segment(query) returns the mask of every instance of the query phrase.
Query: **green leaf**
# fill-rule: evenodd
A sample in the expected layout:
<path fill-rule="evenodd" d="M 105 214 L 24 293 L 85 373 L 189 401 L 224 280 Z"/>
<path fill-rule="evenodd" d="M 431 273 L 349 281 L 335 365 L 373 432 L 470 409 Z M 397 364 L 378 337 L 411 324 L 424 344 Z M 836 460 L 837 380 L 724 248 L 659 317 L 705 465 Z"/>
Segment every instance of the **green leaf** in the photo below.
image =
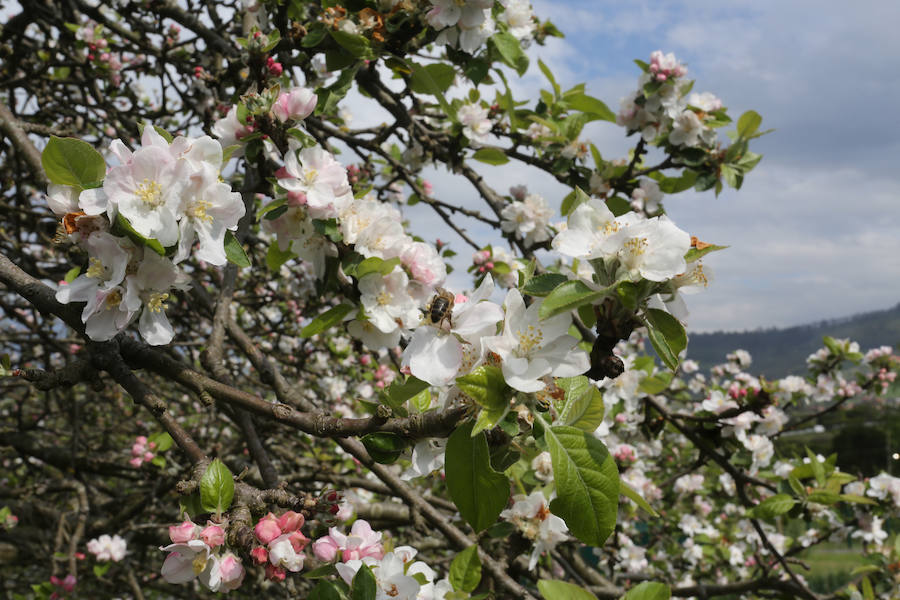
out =
<path fill-rule="evenodd" d="M 808 463 L 819 486 L 824 486 L 826 483 L 826 478 L 824 466 L 818 459 L 815 453 L 814 453 L 808 448 L 805 449 L 810 462 Z"/>
<path fill-rule="evenodd" d="M 508 163 L 509 159 L 500 148 L 490 147 L 485 147 L 476 151 L 472 158 L 484 163 L 494 165 L 502 165 Z"/>
<path fill-rule="evenodd" d="M 768 498 L 761 503 L 751 509 L 750 513 L 754 516 L 765 519 L 771 519 L 775 517 L 789 512 L 798 501 L 787 494 L 777 494 Z"/>
<path fill-rule="evenodd" d="M 472 398 L 481 408 L 494 409 L 507 407 L 510 388 L 506 383 L 500 368 L 489 365 L 482 365 L 468 374 L 456 379 L 456 383 L 460 390 Z"/>
<path fill-rule="evenodd" d="M 609 109 L 605 103 L 598 99 L 583 93 L 566 97 L 566 103 L 571 108 L 593 116 L 590 120 L 596 120 L 598 119 L 612 122 L 616 122 L 616 114 Z"/>
<path fill-rule="evenodd" d="M 343 268 L 346 275 L 361 279 L 367 275 L 375 273 L 385 276 L 391 273 L 394 269 L 401 261 L 397 257 L 386 260 L 374 256 L 365 259 L 358 263 L 351 263 Z"/>
<path fill-rule="evenodd" d="M 155 239 L 150 239 L 145 237 L 136 231 L 128 220 L 119 212 L 118 212 L 111 232 L 114 234 L 125 235 L 139 246 L 144 246 L 148 247 L 161 256 L 165 256 L 165 250 L 161 244 Z"/>
<path fill-rule="evenodd" d="M 675 194 L 689 189 L 694 186 L 697 178 L 697 173 L 690 170 L 685 170 L 682 176 L 677 178 L 663 178 L 659 183 L 660 191 L 667 194 Z"/>
<path fill-rule="evenodd" d="M 625 595 L 624 600 L 669 600 L 671 596 L 670 588 L 663 583 L 646 581 L 630 589 Z"/>
<path fill-rule="evenodd" d="M 404 382 L 397 379 L 382 393 L 382 401 L 387 404 L 393 406 L 398 406 L 428 390 L 430 385 L 427 382 L 420 380 L 413 376 L 409 376 Z"/>
<path fill-rule="evenodd" d="M 251 262 L 242 245 L 237 239 L 232 231 L 226 230 L 224 248 L 228 261 L 240 267 L 251 267 Z"/>
<path fill-rule="evenodd" d="M 303 573 L 301 577 L 309 579 L 317 579 L 331 576 L 337 574 L 337 571 L 333 563 L 328 563 L 319 567 Z"/>
<path fill-rule="evenodd" d="M 111 562 L 103 564 L 98 564 L 93 566 L 93 571 L 94 575 L 98 578 L 102 578 L 109 570 L 113 564 Z"/>
<path fill-rule="evenodd" d="M 756 112 L 751 110 L 742 114 L 737 123 L 737 131 L 740 137 L 745 138 L 751 137 L 758 129 L 762 121 L 762 117 Z"/>
<path fill-rule="evenodd" d="M 602 394 L 584 375 L 568 378 L 560 378 L 556 380 L 557 385 L 565 391 L 565 404 L 559 415 L 559 422 L 564 425 L 572 426 L 589 433 L 595 431 L 602 422 L 605 410 Z"/>
<path fill-rule="evenodd" d="M 538 64 L 539 68 L 548 80 L 553 88 L 555 97 L 560 97 L 560 86 L 556 81 L 554 76 L 550 70 L 547 66 L 542 60 L 538 59 Z"/>
<path fill-rule="evenodd" d="M 540 580 L 538 583 L 538 589 L 545 600 L 597 600 L 596 596 L 590 592 L 578 586 L 564 581 L 554 580 Z"/>
<path fill-rule="evenodd" d="M 588 201 L 590 198 L 580 187 L 576 186 L 572 193 L 568 194 L 563 200 L 561 206 L 561 215 L 565 216 L 570 214 L 576 208 L 580 205 Z"/>
<path fill-rule="evenodd" d="M 343 321 L 344 317 L 356 308 L 348 304 L 341 304 L 330 309 L 318 316 L 301 330 L 300 335 L 302 337 L 307 338 L 322 332 Z"/>
<path fill-rule="evenodd" d="M 329 115 L 335 112 L 338 102 L 344 98 L 349 90 L 354 80 L 355 75 L 363 62 L 357 61 L 351 66 L 345 65 L 346 68 L 342 68 L 341 73 L 333 84 L 326 88 L 317 91 L 318 101 L 315 111 L 316 115 L 324 114 Z"/>
<path fill-rule="evenodd" d="M 806 499 L 809 502 L 813 502 L 826 505 L 832 505 L 840 501 L 840 495 L 831 491 L 818 489 L 810 492 Z"/>
<path fill-rule="evenodd" d="M 655 518 L 660 516 L 643 497 L 626 483 L 620 479 L 619 482 L 619 490 L 620 494 L 625 496 L 633 501 L 641 508 Z"/>
<path fill-rule="evenodd" d="M 652 376 L 648 376 L 641 381 L 638 390 L 646 394 L 659 394 L 667 388 L 674 376 L 674 373 L 668 371 L 664 371 Z"/>
<path fill-rule="evenodd" d="M 522 289 L 523 293 L 533 296 L 540 297 L 546 296 L 559 286 L 569 279 L 564 275 L 557 273 L 544 273 L 529 280 Z"/>
<path fill-rule="evenodd" d="M 456 109 L 446 99 L 443 93 L 445 87 L 442 88 L 441 82 L 435 80 L 428 68 L 420 65 L 411 61 L 408 62 L 401 59 L 397 59 L 411 72 L 410 78 L 411 84 L 414 79 L 416 88 L 424 91 L 419 93 L 426 93 L 435 96 L 442 109 L 450 118 L 455 120 L 456 114 Z"/>
<path fill-rule="evenodd" d="M 65 282 L 70 283 L 79 276 L 81 270 L 80 267 L 75 267 L 66 272 L 64 279 Z"/>
<path fill-rule="evenodd" d="M 579 280 L 573 280 L 562 284 L 551 292 L 544 300 L 539 309 L 539 316 L 541 320 L 545 320 L 556 315 L 573 310 L 583 305 L 592 304 L 607 295 L 612 286 L 599 290 L 594 290 Z"/>
<path fill-rule="evenodd" d="M 470 593 L 475 590 L 481 580 L 482 565 L 478 553 L 478 544 L 469 547 L 458 554 L 452 561 L 449 572 L 449 580 L 454 590 Z"/>
<path fill-rule="evenodd" d="M 205 511 L 214 512 L 219 515 L 230 507 L 234 494 L 234 481 L 231 473 L 221 460 L 215 458 L 207 468 L 200 480 L 200 492 L 201 506 Z"/>
<path fill-rule="evenodd" d="M 370 455 L 375 461 L 381 464 L 392 464 L 401 456 L 407 445 L 403 438 L 395 434 L 387 432 L 375 432 L 364 435 L 360 438 L 363 444 Z"/>
<path fill-rule="evenodd" d="M 712 252 L 723 250 L 728 248 L 729 246 L 708 245 L 701 250 L 696 248 L 689 249 L 685 256 L 685 261 L 689 263 L 695 261 Z"/>
<path fill-rule="evenodd" d="M 451 65 L 444 63 L 434 63 L 423 66 L 413 63 L 416 67 L 411 71 L 409 86 L 412 91 L 416 93 L 435 95 L 441 94 L 447 90 L 453 83 L 456 75 L 456 71 Z"/>
<path fill-rule="evenodd" d="M 73 138 L 62 138 L 52 135 L 41 155 L 41 162 L 48 178 L 52 183 L 72 186 L 83 189 L 99 187 L 106 175 L 106 164 L 101 154 L 94 149 L 89 143 Z"/>
<path fill-rule="evenodd" d="M 336 586 L 332 582 L 321 580 L 310 593 L 307 600 L 341 600 L 341 595 Z"/>
<path fill-rule="evenodd" d="M 204 513 L 201 503 L 200 494 L 199 492 L 195 492 L 187 496 L 181 496 L 179 500 L 179 514 L 186 514 L 190 517 L 195 519 L 200 515 Z"/>
<path fill-rule="evenodd" d="M 876 505 L 878 503 L 870 498 L 865 497 L 857 495 L 849 494 L 840 494 L 839 499 L 846 502 L 862 504 Z"/>
<path fill-rule="evenodd" d="M 502 59 L 506 64 L 514 69 L 520 76 L 524 74 L 528 67 L 529 60 L 522 49 L 520 42 L 511 34 L 507 32 L 502 32 L 494 35 L 490 39 Z"/>
<path fill-rule="evenodd" d="M 329 33 L 336 42 L 353 56 L 360 59 L 372 59 L 376 57 L 371 48 L 369 40 L 364 36 L 337 29 L 338 30 L 329 30 Z"/>
<path fill-rule="evenodd" d="M 148 440 L 149 443 L 155 443 L 154 452 L 165 452 L 171 448 L 174 442 L 171 436 L 168 432 L 161 432 L 151 436 Z"/>
<path fill-rule="evenodd" d="M 479 533 L 494 523 L 506 505 L 509 497 L 509 482 L 505 476 L 493 470 L 490 464 L 490 457 L 485 436 L 482 432 L 475 436 L 471 436 L 472 423 L 459 426 L 450 436 L 446 448 L 446 483 L 450 496 L 463 518 Z"/>
<path fill-rule="evenodd" d="M 550 504 L 550 510 L 565 521 L 571 533 L 584 543 L 595 546 L 601 546 L 615 528 L 619 491 L 619 478 L 617 468 L 606 447 L 590 433 L 568 426 L 544 427 L 544 436 L 550 453 L 558 496 Z"/>
<path fill-rule="evenodd" d="M 683 326 L 677 319 L 667 312 L 659 309 L 646 309 L 646 323 L 651 342 L 658 355 L 669 368 L 674 371 L 679 363 L 679 354 L 687 347 L 687 337 Z"/>
<path fill-rule="evenodd" d="M 279 271 L 280 267 L 289 260 L 298 256 L 291 251 L 290 248 L 284 251 L 280 250 L 279 246 L 277 241 L 272 241 L 268 249 L 266 257 L 266 264 L 268 269 L 273 272 Z"/>
<path fill-rule="evenodd" d="M 377 583 L 374 575 L 367 565 L 362 564 L 353 578 L 349 594 L 350 600 L 375 600 L 377 589 Z"/>

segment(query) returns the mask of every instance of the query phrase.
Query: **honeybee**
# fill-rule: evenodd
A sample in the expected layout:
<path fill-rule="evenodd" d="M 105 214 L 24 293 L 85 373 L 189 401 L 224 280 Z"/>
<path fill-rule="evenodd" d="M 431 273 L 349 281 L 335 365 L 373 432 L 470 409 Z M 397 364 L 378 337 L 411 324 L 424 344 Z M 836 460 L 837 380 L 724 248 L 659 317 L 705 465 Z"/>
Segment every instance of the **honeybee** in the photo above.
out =
<path fill-rule="evenodd" d="M 452 312 L 455 298 L 454 294 L 443 288 L 438 287 L 435 294 L 426 306 L 424 311 L 426 320 L 441 329 L 445 320 L 452 328 Z"/>

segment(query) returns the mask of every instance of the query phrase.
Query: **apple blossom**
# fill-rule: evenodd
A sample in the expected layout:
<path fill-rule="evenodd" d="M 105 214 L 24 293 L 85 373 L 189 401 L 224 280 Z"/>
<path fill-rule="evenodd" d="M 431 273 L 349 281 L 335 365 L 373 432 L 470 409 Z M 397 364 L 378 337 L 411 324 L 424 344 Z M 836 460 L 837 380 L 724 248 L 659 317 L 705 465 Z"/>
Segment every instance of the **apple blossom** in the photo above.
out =
<path fill-rule="evenodd" d="M 118 535 L 111 536 L 107 534 L 103 534 L 97 538 L 90 540 L 87 544 L 87 550 L 96 556 L 97 560 L 101 562 L 111 561 L 116 562 L 120 561 L 125 557 L 127 545 L 125 540 Z"/>

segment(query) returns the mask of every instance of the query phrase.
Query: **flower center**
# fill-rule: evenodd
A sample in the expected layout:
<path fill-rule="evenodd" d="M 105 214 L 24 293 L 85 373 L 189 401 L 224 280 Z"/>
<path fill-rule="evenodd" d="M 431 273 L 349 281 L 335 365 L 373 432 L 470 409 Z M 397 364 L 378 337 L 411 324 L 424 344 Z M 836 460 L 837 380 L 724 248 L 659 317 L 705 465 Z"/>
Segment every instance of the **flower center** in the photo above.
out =
<path fill-rule="evenodd" d="M 302 177 L 305 184 L 309 185 L 313 185 L 318 174 L 317 170 L 311 168 L 307 168 L 303 170 Z"/>
<path fill-rule="evenodd" d="M 194 559 L 192 563 L 192 568 L 195 575 L 198 575 L 204 571 L 207 562 L 207 558 L 202 553 L 198 553 Z"/>
<path fill-rule="evenodd" d="M 529 325 L 525 331 L 517 330 L 515 335 L 519 343 L 520 355 L 526 355 L 530 353 L 532 349 L 540 346 L 543 340 L 543 333 L 533 325 Z"/>
<path fill-rule="evenodd" d="M 147 303 L 147 308 L 153 312 L 161 312 L 167 308 L 165 301 L 170 295 L 167 293 L 152 293 Z"/>
<path fill-rule="evenodd" d="M 391 295 L 385 291 L 381 291 L 376 298 L 377 303 L 382 306 L 390 304 L 391 299 Z"/>
<path fill-rule="evenodd" d="M 702 264 L 697 264 L 695 268 L 691 271 L 690 276 L 690 280 L 694 283 L 701 284 L 705 287 L 708 287 L 709 284 L 708 279 L 704 272 Z"/>
<path fill-rule="evenodd" d="M 199 221 L 210 223 L 213 221 L 213 217 L 207 214 L 206 210 L 212 207 L 212 203 L 204 200 L 197 200 L 188 207 L 186 211 L 187 216 L 191 217 Z"/>
<path fill-rule="evenodd" d="M 105 268 L 101 261 L 97 258 L 91 257 L 89 261 L 89 266 L 86 272 L 86 276 L 94 278 L 101 278 L 105 276 Z"/>
<path fill-rule="evenodd" d="M 114 290 L 108 294 L 105 302 L 107 310 L 111 310 L 118 307 L 122 300 L 122 293 L 118 290 Z"/>
<path fill-rule="evenodd" d="M 642 237 L 640 238 L 632 238 L 624 243 L 623 248 L 631 257 L 635 257 L 643 255 L 648 245 L 647 237 Z"/>
<path fill-rule="evenodd" d="M 139 199 L 152 209 L 160 206 L 163 202 L 161 185 L 155 181 L 144 178 L 143 182 L 137 186 L 135 194 Z"/>

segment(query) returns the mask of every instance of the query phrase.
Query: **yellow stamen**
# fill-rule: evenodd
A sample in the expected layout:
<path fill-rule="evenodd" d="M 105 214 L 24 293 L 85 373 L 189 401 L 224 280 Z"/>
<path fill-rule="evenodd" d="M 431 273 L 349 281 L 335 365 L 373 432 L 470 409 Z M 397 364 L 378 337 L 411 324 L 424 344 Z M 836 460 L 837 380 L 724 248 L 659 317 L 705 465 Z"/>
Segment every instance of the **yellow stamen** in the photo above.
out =
<path fill-rule="evenodd" d="M 151 208 L 155 208 L 163 204 L 161 185 L 155 181 L 152 181 L 147 178 L 144 178 L 143 182 L 137 186 L 135 193 L 138 198 Z"/>
<path fill-rule="evenodd" d="M 101 261 L 97 258 L 91 257 L 89 261 L 89 266 L 86 272 L 86 276 L 94 278 L 99 278 L 104 277 L 105 273 L 105 268 Z"/>
<path fill-rule="evenodd" d="M 534 348 L 541 346 L 543 339 L 543 334 L 541 330 L 532 325 L 529 325 L 526 331 L 516 330 L 515 336 L 518 340 L 521 354 L 526 355 Z"/>
<path fill-rule="evenodd" d="M 206 210 L 212 207 L 212 203 L 204 200 L 197 200 L 190 205 L 185 212 L 188 216 L 200 221 L 203 221 L 209 223 L 213 221 L 213 217 L 207 214 Z"/>
<path fill-rule="evenodd" d="M 165 300 L 169 297 L 169 293 L 152 293 L 147 303 L 147 308 L 153 312 L 159 312 L 164 311 L 167 307 Z"/>

